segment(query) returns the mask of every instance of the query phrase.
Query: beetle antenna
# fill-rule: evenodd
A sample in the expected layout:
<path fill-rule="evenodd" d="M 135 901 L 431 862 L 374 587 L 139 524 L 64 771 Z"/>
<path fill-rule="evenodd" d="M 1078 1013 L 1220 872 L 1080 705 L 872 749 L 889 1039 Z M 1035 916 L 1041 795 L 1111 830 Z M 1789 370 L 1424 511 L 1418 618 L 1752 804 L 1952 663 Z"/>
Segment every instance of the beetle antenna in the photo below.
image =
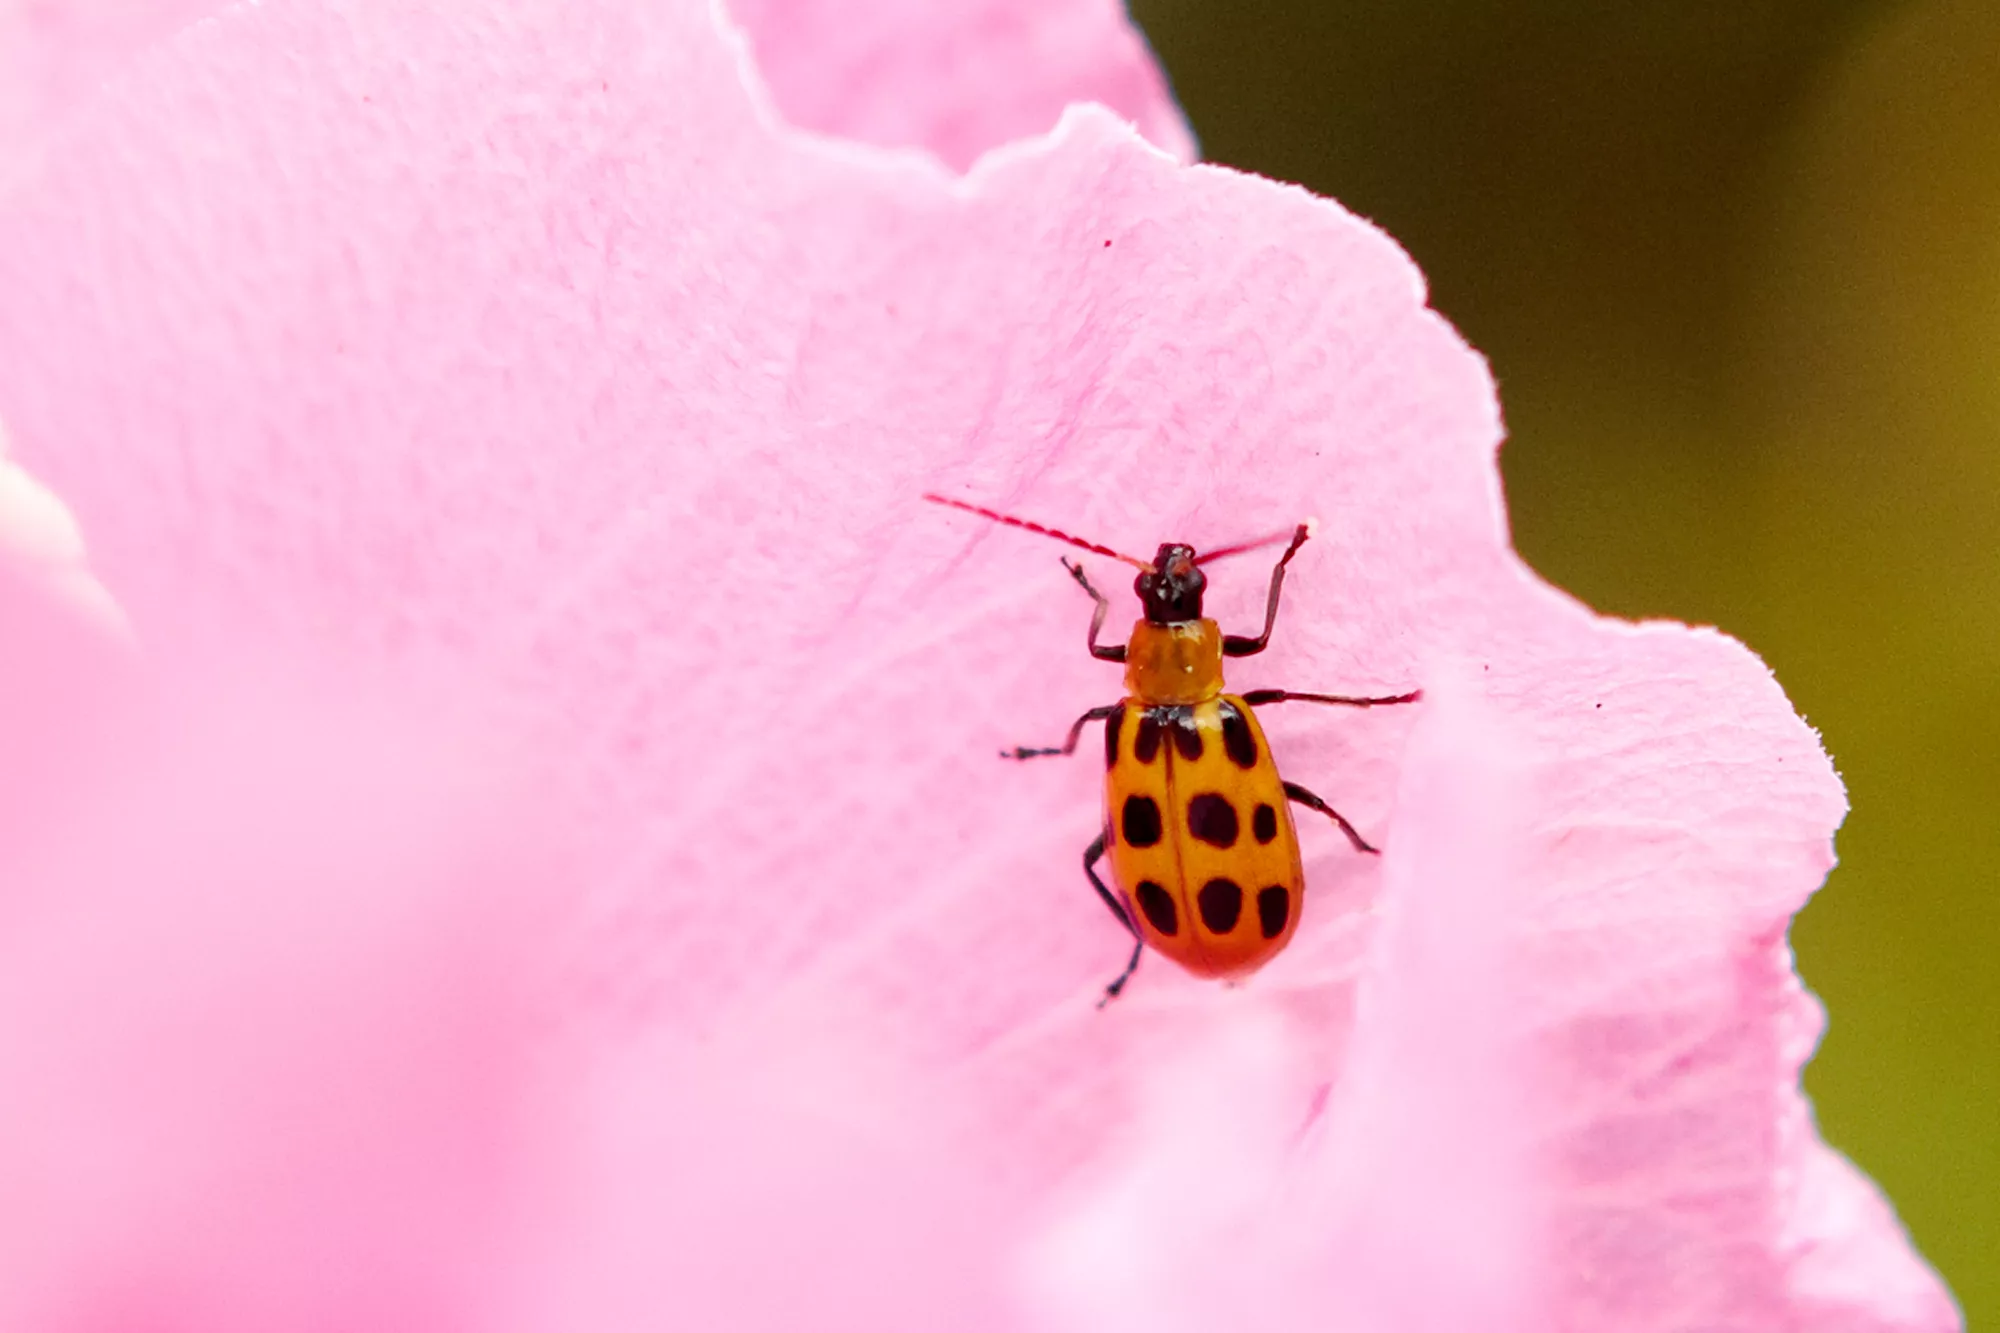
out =
<path fill-rule="evenodd" d="M 926 493 L 921 497 L 930 502 L 971 513 L 1005 525 L 1020 528 L 1053 538 L 1088 551 L 1120 560 L 1143 570 L 1152 570 L 1152 563 L 1129 556 L 1105 546 L 1082 539 L 1053 528 L 958 500 L 931 493 Z"/>
<path fill-rule="evenodd" d="M 1248 541 L 1199 553 L 1193 563 L 1200 565 L 1219 559 L 1270 546 L 1289 538 L 1291 543 L 1280 562 L 1288 560 L 1316 531 L 1316 520 L 1309 519 L 1293 528 L 1276 532 Z"/>

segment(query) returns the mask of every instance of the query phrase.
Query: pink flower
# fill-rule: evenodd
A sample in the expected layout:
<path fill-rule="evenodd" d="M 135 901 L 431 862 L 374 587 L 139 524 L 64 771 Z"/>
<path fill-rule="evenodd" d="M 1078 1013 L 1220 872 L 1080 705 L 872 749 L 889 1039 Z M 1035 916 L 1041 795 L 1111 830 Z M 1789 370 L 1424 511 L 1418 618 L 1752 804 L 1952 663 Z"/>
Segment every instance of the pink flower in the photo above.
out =
<path fill-rule="evenodd" d="M 1825 874 L 1844 800 L 1824 754 L 1757 659 L 1718 633 L 1602 621 L 1534 579 L 1506 542 L 1492 383 L 1387 237 L 1302 190 L 1176 160 L 1186 136 L 1130 32 L 1086 1 L 904 14 L 745 6 L 771 100 L 746 81 L 746 45 L 697 0 L 444 8 L 276 0 L 215 18 L 144 54 L 0 205 L 0 412 L 14 435 L 0 533 L 0 1124 L 0 1327 L 30 1329 L 1685 1329 L 1945 1330 L 1958 1316 L 1871 1186 L 1817 1140 L 1796 1083 L 1820 1019 L 1791 970 L 1785 925 Z M 1337 717 L 1274 706 L 1266 724 L 1283 763 L 1386 847 L 1379 863 L 1306 826 L 1310 904 L 1294 944 L 1241 989 L 1194 981 L 1153 957 L 1117 1005 L 1093 1008 L 1126 940 L 1076 874 L 1098 801 L 1092 763 L 1000 766 L 995 748 L 1049 740 L 1118 685 L 1079 643 L 1088 605 L 1040 541 L 916 503 L 927 489 L 968 495 L 1140 552 L 1169 537 L 1209 546 L 1318 515 L 1321 535 L 1295 560 L 1273 645 L 1237 682 L 1363 693 L 1425 686 L 1424 706 Z M 1209 609 L 1233 628 L 1258 614 L 1264 577 L 1249 558 L 1214 567 Z M 1170 152 L 1098 109 L 1071 110 L 1042 138 L 1065 98 L 1098 89 Z"/>

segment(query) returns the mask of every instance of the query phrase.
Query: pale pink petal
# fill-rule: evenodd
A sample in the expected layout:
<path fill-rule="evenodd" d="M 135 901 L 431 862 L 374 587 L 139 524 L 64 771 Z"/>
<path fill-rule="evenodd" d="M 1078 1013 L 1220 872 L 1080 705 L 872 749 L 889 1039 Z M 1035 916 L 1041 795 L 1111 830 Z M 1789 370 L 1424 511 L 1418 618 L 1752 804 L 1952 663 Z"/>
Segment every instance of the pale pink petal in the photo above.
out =
<path fill-rule="evenodd" d="M 1051 739 L 1118 682 L 1080 650 L 1087 605 L 1041 541 L 917 504 L 926 489 L 977 497 L 1139 552 L 1168 536 L 1214 545 L 1318 514 L 1323 532 L 1295 561 L 1277 639 L 1241 682 L 1375 692 L 1462 674 L 1535 781 L 1512 886 L 1517 935 L 1496 974 L 1532 977 L 1503 1030 L 1457 1033 L 1476 1073 L 1512 1040 L 1533 1040 L 1517 1102 L 1550 1126 L 1528 1210 L 1548 1240 L 1480 1299 L 1545 1301 L 1558 1328 L 1955 1327 L 1954 1313 L 1887 1213 L 1819 1180 L 1802 1116 L 1786 922 L 1824 876 L 1843 799 L 1822 751 L 1757 661 L 1719 634 L 1605 623 L 1535 581 L 1509 551 L 1494 459 L 1500 424 L 1486 368 L 1425 305 L 1420 275 L 1380 233 L 1301 191 L 1171 159 L 1098 110 L 952 176 L 919 156 L 870 153 L 792 132 L 762 114 L 706 4 L 517 1 L 469 13 L 359 2 L 271 4 L 194 29 L 114 95 L 45 181 L 0 212 L 0 399 L 21 458 L 68 501 L 152 662 L 308 660 L 547 780 L 539 816 L 580 848 L 570 930 L 550 934 L 565 1029 L 608 1050 L 603 1133 L 642 1181 L 692 1173 L 698 1200 L 745 1181 L 742 1219 L 704 1234 L 707 1209 L 575 1171 L 576 1208 L 602 1226 L 548 1281 L 642 1304 L 662 1236 L 723 1267 L 766 1225 L 844 1256 L 876 1246 L 980 1289 L 1037 1252 L 1029 1225 L 1139 1144 L 1171 1143 L 1190 1050 L 1255 1071 L 1254 1142 L 1222 1153 L 1221 1205 L 1253 1198 L 1278 1125 L 1303 1125 L 1355 1066 L 1351 1097 L 1393 1111 L 1414 1079 L 1468 1075 L 1408 1061 L 1393 1036 L 1355 1016 L 1359 975 L 1414 989 L 1368 925 L 1454 863 L 1449 849 L 1390 873 L 1322 827 L 1306 831 L 1313 900 L 1295 946 L 1239 992 L 1193 981 L 1153 958 L 1116 1007 L 1092 1008 L 1125 937 L 1079 880 L 1077 854 L 1098 823 L 1092 763 L 1000 766 L 1000 745 Z M 1269 720 L 1283 764 L 1373 834 L 1444 828 L 1488 783 L 1403 766 L 1416 709 L 1330 716 L 1296 705 Z M 887 1070 L 853 1133 L 884 1192 L 857 1222 L 840 1167 L 795 1187 L 766 1176 L 771 1140 L 835 1143 L 794 1102 L 757 1100 L 814 1048 Z M 877 1286 L 845 1297 L 861 1326 L 922 1326 L 938 1292 Z M 1234 628 L 1260 610 L 1264 570 L 1250 558 L 1216 566 L 1211 608 Z M 1881 1294 L 1829 1282 L 1807 1251 L 1835 1243 L 1897 1277 Z M 1499 1162 L 1464 1246 L 1503 1246 Z M 705 1044 L 713 1065 L 664 1060 L 620 1082 L 616 1061 Z M 1287 1281 L 1286 1319 L 1336 1310 Z M 923 1220 L 962 1200 L 977 1220 L 966 1232 Z M 1206 1192 L 1171 1234 L 1207 1235 Z M 1480 1163 L 1480 1140 L 1458 1137 L 1441 1160 Z M 1408 1179 L 1410 1217 L 1446 1191 Z M 1438 1255 L 1402 1254 L 1403 1273 L 1441 1272 Z"/>
<path fill-rule="evenodd" d="M 728 1329 L 854 1328 L 896 1333 L 1023 1328 L 1006 1246 L 1023 1231 L 1022 1203 L 963 1154 L 959 1119 L 912 1071 L 884 1061 L 853 1031 L 840 1044 L 808 1043 L 782 1028 L 739 1020 L 705 1043 L 648 1042 L 599 1063 L 582 1085 L 570 1146 L 568 1190 L 543 1217 L 542 1261 L 554 1276 L 543 1329 L 648 1328 L 668 1309 L 678 1327 Z"/>
<path fill-rule="evenodd" d="M 1406 756 L 1350 1039 L 1333 1082 L 1300 1089 L 1297 1072 L 1328 1063 L 1323 1026 L 1289 1021 L 1281 1004 L 1247 995 L 1228 1010 L 1187 1016 L 1185 1048 L 1164 1058 L 1172 1077 L 1141 1107 L 1138 1131 L 1083 1174 L 1039 1258 L 1036 1275 L 1048 1307 L 1064 1328 L 1135 1327 L 1170 1333 L 1235 1326 L 1289 1333 L 1329 1327 L 1350 1330 L 1542 1330 L 1566 1326 L 1549 1239 L 1555 1209 L 1539 1159 L 1554 1107 L 1540 1105 L 1539 1056 L 1517 1013 L 1536 983 L 1518 947 L 1524 869 L 1537 861 L 1533 756 L 1449 664 L 1441 664 Z"/>
<path fill-rule="evenodd" d="M 297 701 L 260 697 L 267 673 L 232 680 L 218 664 L 197 683 L 154 677 L 141 697 L 108 688 L 89 701 L 125 724 L 121 764 L 43 807 L 47 825 L 0 848 L 0 1173 L 0 1327 L 35 1331 L 499 1328 L 518 1264 L 515 1205 L 535 1157 L 534 954 L 538 858 L 465 758 L 424 745 L 421 725 L 353 715 L 304 723 Z M 8 645 L 39 656 L 35 639 Z"/>
<path fill-rule="evenodd" d="M 0 433 L 0 738 L 0 858 L 19 853 L 46 832 L 51 812 L 93 780 L 97 764 L 119 749 L 107 733 L 113 724 L 108 703 L 132 662 L 129 632 L 119 608 L 91 572 L 79 532 L 63 504 L 8 457 L 6 437 Z M 0 872 L 0 911 L 10 897 L 8 876 Z"/>
<path fill-rule="evenodd" d="M 1192 136 L 1139 32 L 1118 0 L 870 0 L 729 0 L 728 9 L 750 38 L 759 71 L 784 117 L 804 128 L 888 146 L 924 147 L 961 170 L 990 148 L 1051 129 L 1068 103 L 1098 101 L 1135 124 L 1142 136 L 1186 161 L 1196 156 Z"/>
<path fill-rule="evenodd" d="M 1550 1099 L 1546 1070 L 1521 1013 L 1540 983 L 1519 948 L 1530 873 L 1541 859 L 1538 753 L 1484 702 L 1464 662 L 1440 663 L 1406 757 L 1383 875 L 1379 935 L 1360 985 L 1352 1047 L 1323 1119 L 1301 1142 L 1286 1230 L 1314 1237 L 1321 1268 L 1295 1287 L 1294 1309 L 1333 1308 L 1337 1327 L 1525 1333 L 1576 1324 L 1556 1299 L 1565 1265 L 1553 1249 L 1551 1227 L 1561 1203 L 1548 1197 L 1541 1154 L 1568 1108 Z"/>
<path fill-rule="evenodd" d="M 0 0 L 0 185 L 25 168 L 51 128 L 87 98 L 100 81 L 113 76 L 134 51 L 160 39 L 186 23 L 222 7 L 224 0 Z"/>

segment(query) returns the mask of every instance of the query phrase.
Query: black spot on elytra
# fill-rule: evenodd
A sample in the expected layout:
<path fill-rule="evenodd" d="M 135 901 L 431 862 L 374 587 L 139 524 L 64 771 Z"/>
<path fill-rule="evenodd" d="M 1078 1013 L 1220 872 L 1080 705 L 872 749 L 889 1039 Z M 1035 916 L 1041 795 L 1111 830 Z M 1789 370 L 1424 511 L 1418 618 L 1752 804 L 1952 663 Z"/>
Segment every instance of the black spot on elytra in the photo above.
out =
<path fill-rule="evenodd" d="M 1270 804 L 1260 803 L 1253 814 L 1252 828 L 1255 839 L 1260 844 L 1267 844 L 1273 841 L 1277 834 L 1277 821 L 1276 812 Z"/>
<path fill-rule="evenodd" d="M 1162 835 L 1162 819 L 1160 810 L 1153 798 L 1143 795 L 1129 795 L 1123 804 L 1121 816 L 1121 827 L 1125 844 L 1134 847 L 1150 847 L 1158 844 Z"/>
<path fill-rule="evenodd" d="M 1225 701 L 1220 706 L 1221 726 L 1225 750 L 1231 760 L 1239 767 L 1245 769 L 1253 768 L 1258 763 L 1258 746 L 1248 723 L 1236 706 Z"/>
<path fill-rule="evenodd" d="M 1243 889 L 1234 881 L 1222 876 L 1208 880 L 1198 892 L 1197 903 L 1202 923 L 1213 934 L 1227 934 L 1235 928 L 1241 915 L 1244 898 Z"/>
<path fill-rule="evenodd" d="M 1189 801 L 1187 813 L 1189 830 L 1196 839 L 1220 848 L 1229 848 L 1236 843 L 1239 832 L 1239 821 L 1236 811 L 1226 797 L 1216 793 L 1200 793 Z"/>
<path fill-rule="evenodd" d="M 1265 940 L 1275 939 L 1284 932 L 1289 919 L 1290 907 L 1290 894 L 1284 886 L 1274 884 L 1261 889 L 1257 896 L 1257 903 L 1260 931 Z"/>
<path fill-rule="evenodd" d="M 1201 758 L 1204 748 L 1203 738 L 1196 724 L 1192 708 L 1177 706 L 1171 710 L 1169 715 L 1173 738 L 1177 752 L 1184 761 L 1193 762 Z"/>
<path fill-rule="evenodd" d="M 1119 740 L 1126 709 L 1120 707 L 1109 715 L 1105 724 L 1105 753 L 1107 770 L 1116 766 Z"/>
<path fill-rule="evenodd" d="M 1161 742 L 1160 723 L 1156 711 L 1148 709 L 1141 713 L 1135 735 L 1132 754 L 1136 762 L 1143 764 L 1151 764 L 1158 754 Z"/>
<path fill-rule="evenodd" d="M 1158 934 L 1171 937 L 1177 934 L 1179 926 L 1177 909 L 1173 898 L 1156 882 L 1145 880 L 1138 884 L 1136 894 L 1140 908 L 1147 921 Z"/>

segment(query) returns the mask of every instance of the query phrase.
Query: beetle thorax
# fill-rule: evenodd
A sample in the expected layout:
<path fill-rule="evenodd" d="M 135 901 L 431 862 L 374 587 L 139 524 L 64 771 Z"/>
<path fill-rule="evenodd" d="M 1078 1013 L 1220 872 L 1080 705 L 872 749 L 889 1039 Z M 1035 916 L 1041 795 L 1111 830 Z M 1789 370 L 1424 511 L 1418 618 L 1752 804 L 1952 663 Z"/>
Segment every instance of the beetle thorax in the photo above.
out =
<path fill-rule="evenodd" d="M 1126 689 L 1131 697 L 1148 703 L 1191 704 L 1213 699 L 1223 691 L 1222 636 L 1217 622 L 1206 618 L 1161 624 L 1143 620 L 1135 623 L 1127 647 Z"/>

